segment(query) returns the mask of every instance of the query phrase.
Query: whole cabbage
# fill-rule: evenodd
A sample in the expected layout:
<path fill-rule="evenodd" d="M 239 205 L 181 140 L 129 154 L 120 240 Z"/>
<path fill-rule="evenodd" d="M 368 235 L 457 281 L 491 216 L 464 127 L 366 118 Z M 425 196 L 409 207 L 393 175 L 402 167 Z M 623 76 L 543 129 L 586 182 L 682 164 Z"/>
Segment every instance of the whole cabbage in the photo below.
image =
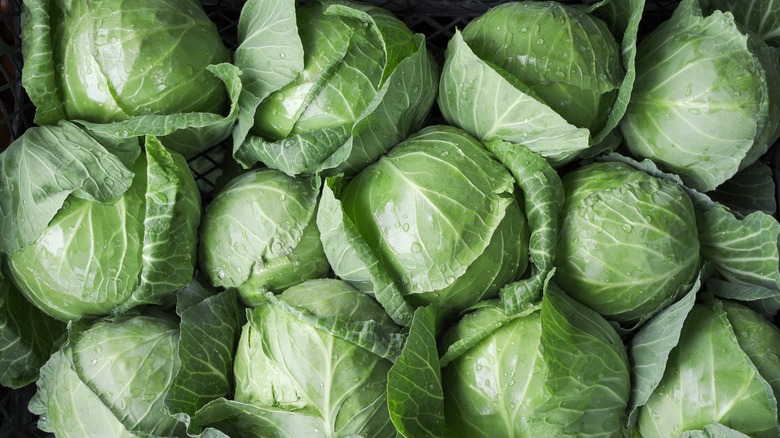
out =
<path fill-rule="evenodd" d="M 603 315 L 608 319 L 630 327 L 644 321 L 668 305 L 690 288 L 700 267 L 699 242 L 696 217 L 691 199 L 682 187 L 673 182 L 655 177 L 622 162 L 601 162 L 585 166 L 562 177 L 565 194 L 560 233 L 558 237 L 556 281 L 569 295 Z"/>
<path fill-rule="evenodd" d="M 168 147 L 187 155 L 193 155 L 227 138 L 237 117 L 237 100 L 241 90 L 237 69 L 229 64 L 231 54 L 224 45 L 216 27 L 207 16 L 198 0 L 25 0 L 23 4 L 22 33 L 25 63 L 22 78 L 25 89 L 36 106 L 35 122 L 39 124 L 53 124 L 60 120 L 78 120 L 96 130 L 115 137 L 126 138 L 156 135 Z"/>
<path fill-rule="evenodd" d="M 292 287 L 277 296 L 268 293 L 266 302 L 246 312 L 248 321 L 241 334 L 234 364 L 236 389 L 233 401 L 223 398 L 210 402 L 194 416 L 193 424 L 211 427 L 233 436 L 272 437 L 292 436 L 301 437 L 361 436 L 374 437 L 395 437 L 397 433 L 390 420 L 387 395 L 388 372 L 403 343 L 400 329 L 371 297 L 338 280 L 321 279 L 308 281 Z"/>
<path fill-rule="evenodd" d="M 707 14 L 702 10 L 699 0 L 683 0 L 670 18 L 645 38 L 639 47 L 637 57 L 637 78 L 634 91 L 621 127 L 627 145 L 632 154 L 642 158 L 650 158 L 666 171 L 678 174 L 688 186 L 703 192 L 711 191 L 743 169 L 757 161 L 780 136 L 780 76 L 777 49 L 771 48 L 754 34 L 743 30 L 728 12 L 717 11 Z"/>
<path fill-rule="evenodd" d="M 777 398 L 780 393 L 780 330 L 757 313 L 737 303 L 717 300 L 704 296 L 702 302 L 696 303 L 695 293 L 690 293 L 685 298 L 655 317 L 632 339 L 631 352 L 635 380 L 630 407 L 630 421 L 638 436 L 671 437 L 702 430 L 709 436 L 722 436 L 713 433 L 718 431 L 736 436 L 776 437 L 780 428 L 777 410 Z"/>
<path fill-rule="evenodd" d="M 160 436 L 183 436 L 184 425 L 166 411 L 163 403 L 164 398 L 179 367 L 177 348 L 179 333 L 177 322 L 173 318 L 161 313 L 150 313 L 143 315 L 126 315 L 108 318 L 92 323 L 81 322 L 71 326 L 67 343 L 51 357 L 41 370 L 41 376 L 37 384 L 38 390 L 30 405 L 30 411 L 41 417 L 37 427 L 60 437 L 109 436 L 126 437 L 149 435 Z"/>
<path fill-rule="evenodd" d="M 485 306 L 466 316 L 443 337 L 442 376 L 447 437 L 547 437 L 570 436 L 622 436 L 630 385 L 628 359 L 624 345 L 615 330 L 598 314 L 568 297 L 552 283 L 540 301 L 532 302 L 521 312 L 511 315 L 495 307 Z"/>
<path fill-rule="evenodd" d="M 330 267 L 323 251 L 315 221 L 320 188 L 320 177 L 290 177 L 276 170 L 265 169 L 248 172 L 235 178 L 224 187 L 207 207 L 202 221 L 199 264 L 214 286 L 237 287 L 245 303 L 255 305 L 265 301 L 263 294 L 268 290 L 278 292 L 309 279 L 327 276 Z"/>
<path fill-rule="evenodd" d="M 549 1 L 520 1 L 501 4 L 472 21 L 460 32 L 456 31 L 447 48 L 438 99 L 440 109 L 448 122 L 464 129 L 482 141 L 501 140 L 524 146 L 548 159 L 554 165 L 560 165 L 577 157 L 618 145 L 612 132 L 624 114 L 634 81 L 633 60 L 636 48 L 636 34 L 644 1 L 605 1 L 586 8 Z M 605 22 L 612 15 L 618 18 Z M 611 13 L 613 6 L 620 12 Z"/>
<path fill-rule="evenodd" d="M 30 129 L 0 156 L 0 228 L 3 232 L 0 242 L 0 251 L 6 253 L 10 277 L 26 297 L 49 315 L 64 321 L 124 311 L 139 304 L 164 302 L 193 279 L 198 226 L 200 219 L 200 196 L 191 172 L 182 156 L 164 148 L 156 138 L 147 136 L 143 155 L 136 140 L 119 140 L 96 137 L 68 122 Z"/>
<path fill-rule="evenodd" d="M 528 264 L 529 228 L 513 175 L 487 151 L 482 144 L 462 130 L 446 126 L 431 126 L 413 135 L 341 187 L 334 179 L 326 189 L 318 217 L 325 252 L 337 276 L 354 284 L 362 290 L 374 293 L 392 316 L 409 308 L 432 303 L 445 313 L 463 310 L 482 299 L 495 296 L 502 286 L 519 278 Z"/>
<path fill-rule="evenodd" d="M 382 8 L 354 1 L 316 0 L 298 8 L 293 0 L 249 0 L 244 6 L 239 24 L 239 46 L 236 51 L 235 63 L 241 70 L 245 91 L 241 96 L 242 115 L 234 135 L 234 157 L 247 168 L 260 161 L 291 176 L 304 173 L 348 171 L 353 173 L 364 167 L 421 126 L 434 100 L 438 77 L 435 61 L 426 48 L 424 35 L 414 35 L 406 25 Z"/>

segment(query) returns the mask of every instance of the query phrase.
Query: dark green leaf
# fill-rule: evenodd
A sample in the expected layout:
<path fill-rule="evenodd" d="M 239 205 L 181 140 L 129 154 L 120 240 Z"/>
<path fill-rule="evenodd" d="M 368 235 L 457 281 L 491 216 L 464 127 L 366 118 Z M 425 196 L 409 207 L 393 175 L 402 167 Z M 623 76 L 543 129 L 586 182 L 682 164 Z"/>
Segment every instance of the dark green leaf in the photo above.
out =
<path fill-rule="evenodd" d="M 428 437 L 444 437 L 444 418 L 443 393 L 435 333 L 436 327 L 436 310 L 431 306 L 419 308 L 415 311 L 406 345 L 388 374 L 388 403 L 392 420 L 401 435 L 407 438 Z"/>

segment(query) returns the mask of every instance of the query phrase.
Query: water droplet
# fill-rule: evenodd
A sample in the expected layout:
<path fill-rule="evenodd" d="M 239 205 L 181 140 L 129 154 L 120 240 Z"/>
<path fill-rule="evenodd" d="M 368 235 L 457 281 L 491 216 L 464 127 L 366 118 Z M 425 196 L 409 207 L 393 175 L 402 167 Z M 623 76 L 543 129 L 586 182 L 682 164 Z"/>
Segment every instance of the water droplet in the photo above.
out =
<path fill-rule="evenodd" d="M 286 195 L 282 194 L 279 197 L 280 201 L 285 201 L 286 197 Z"/>
<path fill-rule="evenodd" d="M 408 223 L 404 223 L 406 224 L 403 224 L 402 229 L 404 232 L 408 232 L 410 228 L 409 224 Z"/>
<path fill-rule="evenodd" d="M 536 41 L 537 45 L 543 45 L 544 43 L 544 39 L 540 38 Z"/>
<path fill-rule="evenodd" d="M 446 279 L 447 284 L 451 284 L 450 285 L 454 283 L 455 279 L 453 276 L 448 276 Z"/>
<path fill-rule="evenodd" d="M 442 157 L 445 157 L 449 155 L 449 152 L 447 151 L 443 151 L 441 154 Z"/>
<path fill-rule="evenodd" d="M 97 359 L 93 359 L 91 362 L 92 365 L 96 365 L 98 363 Z"/>
<path fill-rule="evenodd" d="M 528 31 L 528 28 L 527 27 L 523 27 L 519 30 L 524 33 Z"/>
<path fill-rule="evenodd" d="M 623 224 L 622 226 L 622 230 L 627 233 L 630 233 L 632 230 L 633 229 L 631 225 L 629 224 Z"/>
<path fill-rule="evenodd" d="M 688 96 L 690 96 L 692 94 L 692 90 L 693 84 L 688 84 L 685 95 Z"/>
<path fill-rule="evenodd" d="M 414 253 L 420 253 L 422 249 L 422 247 L 419 243 L 415 242 L 414 241 L 411 248 Z"/>
<path fill-rule="evenodd" d="M 285 58 L 286 56 L 286 54 L 282 52 L 282 53 L 279 54 L 280 58 Z"/>

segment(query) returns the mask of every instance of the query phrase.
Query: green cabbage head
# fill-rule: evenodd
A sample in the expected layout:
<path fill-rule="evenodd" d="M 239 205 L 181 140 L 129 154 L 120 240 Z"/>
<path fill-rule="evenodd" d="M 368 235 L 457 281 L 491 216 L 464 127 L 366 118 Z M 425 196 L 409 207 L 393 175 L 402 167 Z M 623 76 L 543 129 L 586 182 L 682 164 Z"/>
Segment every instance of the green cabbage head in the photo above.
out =
<path fill-rule="evenodd" d="M 642 322 L 668 305 L 691 286 L 699 269 L 699 240 L 692 201 L 684 189 L 673 182 L 654 177 L 625 163 L 617 162 L 600 162 L 583 167 L 563 177 L 565 196 L 560 233 L 558 237 L 556 281 L 569 295 L 613 321 L 628 326 Z"/>
<path fill-rule="evenodd" d="M 637 78 L 634 92 L 621 126 L 629 151 L 638 157 L 651 159 L 666 171 L 678 174 L 688 186 L 704 192 L 713 190 L 741 170 L 756 162 L 780 136 L 780 73 L 778 69 L 778 52 L 752 33 L 742 29 L 731 13 L 716 10 L 709 14 L 702 10 L 699 0 L 683 0 L 675 11 L 673 16 L 648 35 L 639 47 L 637 57 Z M 749 1 L 739 2 L 749 9 Z"/>
<path fill-rule="evenodd" d="M 309 279 L 327 276 L 330 267 L 323 251 L 315 221 L 320 188 L 320 177 L 290 177 L 277 170 L 265 169 L 246 173 L 236 178 L 226 185 L 206 208 L 200 231 L 200 266 L 215 286 L 233 287 L 238 288 L 245 303 L 254 306 L 265 301 L 264 292 L 268 290 L 278 292 Z"/>
<path fill-rule="evenodd" d="M 169 414 L 162 402 L 179 367 L 177 344 L 179 340 L 179 328 L 175 319 L 164 314 L 151 312 L 144 315 L 125 315 L 103 319 L 92 323 L 81 321 L 70 326 L 68 340 L 43 366 L 37 385 L 38 391 L 29 406 L 31 412 L 39 416 L 38 428 L 46 432 L 54 433 L 59 437 L 108 436 L 117 437 L 158 436 L 183 436 L 185 425 Z"/>
<path fill-rule="evenodd" d="M 292 175 L 335 169 L 354 173 L 373 161 L 420 126 L 433 103 L 438 77 L 435 61 L 426 49 L 424 35 L 414 35 L 406 25 L 384 9 L 360 2 L 327 0 L 313 1 L 297 8 L 294 0 L 249 0 L 244 7 L 239 25 L 239 46 L 236 51 L 235 63 L 242 71 L 245 93 L 241 95 L 243 112 L 234 136 L 234 156 L 245 168 L 259 162 Z"/>
<path fill-rule="evenodd" d="M 106 123 L 144 114 L 169 114 L 191 112 L 206 112 L 221 113 L 228 99 L 222 82 L 205 68 L 209 65 L 229 61 L 229 53 L 223 44 L 215 26 L 205 14 L 197 0 L 166 0 L 150 2 L 139 0 L 122 0 L 76 1 L 55 0 L 48 2 L 30 2 L 29 8 L 36 14 L 38 8 L 47 8 L 51 27 L 49 43 L 54 63 L 54 80 L 66 118 Z M 36 103 L 45 103 L 45 97 L 34 88 L 30 94 Z M 31 39 L 41 34 L 30 28 L 27 36 Z M 33 59 L 43 54 L 30 51 L 27 57 Z"/>
<path fill-rule="evenodd" d="M 95 136 L 67 122 L 29 130 L 0 156 L 0 227 L 3 231 L 0 241 L 0 251 L 6 253 L 10 277 L 28 299 L 50 316 L 64 321 L 124 311 L 139 304 L 162 303 L 193 279 L 198 226 L 200 218 L 200 196 L 191 172 L 182 156 L 163 147 L 156 138 L 147 136 L 143 155 L 136 139 L 120 140 Z"/>
<path fill-rule="evenodd" d="M 447 437 L 498 437 L 622 436 L 630 385 L 628 360 L 624 345 L 615 330 L 603 317 L 568 297 L 554 285 L 550 285 L 540 302 L 531 303 L 520 313 L 511 316 L 497 307 L 485 306 L 466 316 L 443 337 L 444 353 L 441 364 Z"/>
<path fill-rule="evenodd" d="M 431 126 L 413 135 L 341 187 L 332 179 L 325 195 L 318 216 L 325 252 L 336 274 L 368 292 L 386 287 L 394 295 L 378 297 L 388 309 L 401 300 L 411 306 L 433 304 L 445 313 L 463 310 L 482 299 L 495 296 L 502 286 L 517 279 L 526 269 L 528 262 L 529 228 L 522 204 L 523 197 L 511 173 L 478 141 L 460 129 L 446 126 Z M 329 222 L 340 217 L 345 219 L 335 229 Z"/>
<path fill-rule="evenodd" d="M 54 124 L 61 120 L 76 120 L 93 130 L 117 138 L 156 136 L 169 148 L 186 155 L 193 155 L 228 138 L 238 115 L 238 97 L 242 91 L 238 69 L 230 63 L 230 53 L 224 45 L 216 27 L 208 18 L 199 0 L 24 0 L 23 4 L 22 25 L 24 65 L 21 82 L 36 107 L 35 120 L 38 125 Z"/>
<path fill-rule="evenodd" d="M 213 427 L 233 436 L 260 437 L 324 437 L 343 436 L 396 437 L 396 431 L 390 420 L 387 395 L 388 372 L 403 343 L 400 329 L 371 297 L 338 280 L 322 279 L 308 281 L 292 287 L 277 296 L 267 292 L 265 303 L 247 311 L 248 322 L 243 328 L 234 362 L 236 390 L 233 400 L 219 399 L 207 405 L 197 413 L 193 420 L 196 425 Z"/>
<path fill-rule="evenodd" d="M 441 111 L 448 122 L 462 128 L 483 141 L 500 140 L 522 145 L 550 160 L 551 164 L 558 165 L 571 160 L 604 142 L 617 125 L 625 110 L 633 83 L 633 55 L 635 51 L 637 25 L 642 13 L 643 1 L 604 1 L 587 8 L 550 1 L 515 1 L 499 5 L 472 21 L 460 32 L 456 32 L 447 47 L 438 100 Z M 609 18 L 613 10 L 618 10 L 618 18 L 608 23 L 601 18 Z"/>
<path fill-rule="evenodd" d="M 757 313 L 740 304 L 706 298 L 701 302 L 695 303 L 695 292 L 691 294 L 650 321 L 632 340 L 631 351 L 635 383 L 630 410 L 630 425 L 634 426 L 636 436 L 665 438 L 677 437 L 686 432 L 703 431 L 708 433 L 689 436 L 732 436 L 777 437 L 780 430 L 777 408 L 777 398 L 780 394 L 780 330 Z"/>

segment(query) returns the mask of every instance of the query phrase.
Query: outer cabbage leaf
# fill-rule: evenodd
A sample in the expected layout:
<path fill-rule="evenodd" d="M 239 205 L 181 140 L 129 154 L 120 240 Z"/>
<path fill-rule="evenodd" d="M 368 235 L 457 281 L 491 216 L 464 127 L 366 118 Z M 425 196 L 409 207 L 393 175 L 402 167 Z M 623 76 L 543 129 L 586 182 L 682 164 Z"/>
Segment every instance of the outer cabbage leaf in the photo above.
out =
<path fill-rule="evenodd" d="M 608 322 L 595 312 L 566 296 L 558 287 L 551 283 L 543 296 L 541 313 L 543 356 L 548 368 L 546 389 L 552 396 L 536 409 L 530 426 L 531 436 L 621 436 L 624 423 L 630 388 L 629 365 L 625 347 L 617 333 Z"/>
<path fill-rule="evenodd" d="M 373 299 L 366 297 L 355 300 L 351 295 L 356 291 L 331 279 L 316 279 L 298 285 L 293 289 L 296 295 L 294 299 L 290 298 L 292 291 L 280 299 L 270 293 L 265 294 L 265 305 L 271 305 L 283 310 L 302 322 L 362 348 L 378 356 L 394 362 L 403 348 L 405 337 L 401 335 L 385 315 L 378 313 Z M 339 294 L 331 293 L 325 294 L 321 291 L 339 287 L 343 288 Z M 356 315 L 346 315 L 347 305 L 357 306 L 349 309 Z M 365 319 L 357 319 L 358 315 Z M 333 311 L 334 307 L 339 311 Z"/>
<path fill-rule="evenodd" d="M 770 322 L 754 311 L 740 304 L 723 300 L 723 308 L 733 329 L 740 346 L 762 377 L 771 388 L 776 399 L 780 392 L 780 359 L 777 354 L 780 350 L 780 330 Z"/>
<path fill-rule="evenodd" d="M 416 308 L 404 349 L 389 371 L 388 378 L 388 403 L 391 419 L 400 435 L 408 438 L 417 437 L 444 437 L 444 415 L 443 396 L 438 353 L 436 345 L 436 312 L 434 306 Z"/>
<path fill-rule="evenodd" d="M 705 8 L 710 11 L 714 10 L 729 11 L 734 15 L 736 21 L 741 24 L 746 28 L 757 34 L 770 45 L 776 46 L 780 46 L 780 3 L 773 0 L 702 0 Z"/>
<path fill-rule="evenodd" d="M 107 124 L 101 124 L 82 121 L 77 122 L 91 131 L 116 138 L 129 138 L 145 136 L 156 136 L 168 148 L 187 156 L 191 156 L 219 143 L 229 137 L 239 114 L 239 97 L 242 93 L 242 84 L 239 78 L 240 72 L 236 67 L 230 64 L 224 63 L 207 67 L 207 70 L 223 81 L 227 89 L 231 104 L 229 112 L 226 116 L 214 113 L 197 112 L 166 115 L 160 115 L 156 114 L 135 116 L 123 121 Z"/>
<path fill-rule="evenodd" d="M 128 300 L 121 304 L 116 310 L 120 313 L 139 304 L 155 303 L 160 304 L 165 297 L 190 283 L 194 274 L 198 227 L 200 219 L 200 195 L 192 175 L 182 155 L 168 152 L 155 137 L 146 137 L 145 147 L 147 160 L 147 184 L 145 198 L 145 208 L 143 246 L 141 254 L 142 264 L 139 287 Z"/>
<path fill-rule="evenodd" d="M 36 380 L 41 366 L 46 362 L 57 345 L 57 341 L 65 332 L 65 326 L 61 323 L 44 314 L 30 303 L 18 292 L 9 279 L 5 278 L 0 269 L 0 345 L 4 346 L 0 350 L 0 385 L 13 388 L 20 388 Z"/>
<path fill-rule="evenodd" d="M 51 32 L 50 10 L 51 0 L 27 0 L 22 3 L 22 31 L 25 36 L 25 42 L 22 47 L 25 64 L 22 73 L 22 79 L 25 89 L 36 107 L 35 122 L 41 125 L 55 123 L 59 120 L 65 119 L 65 112 L 64 107 L 59 97 L 59 91 L 56 79 L 52 42 L 49 36 Z"/>
<path fill-rule="evenodd" d="M 197 424 L 210 425 L 205 429 L 201 426 L 199 430 L 205 430 L 198 437 L 202 438 L 243 436 L 261 438 L 320 438 L 326 435 L 326 426 L 321 418 L 303 413 L 293 412 L 279 409 L 258 407 L 250 404 L 220 398 L 208 404 L 198 412 L 193 421 Z"/>
<path fill-rule="evenodd" d="M 761 211 L 768 215 L 774 215 L 777 209 L 776 204 L 776 197 L 774 176 L 771 168 L 765 164 L 757 162 L 739 172 L 721 185 L 710 195 L 712 199 L 734 211 L 746 216 L 755 211 Z"/>
<path fill-rule="evenodd" d="M 687 431 L 681 434 L 679 438 L 748 438 L 748 436 L 718 423 L 713 423 L 706 426 L 700 431 Z"/>
<path fill-rule="evenodd" d="M 770 303 L 780 300 L 780 250 L 778 246 L 780 235 L 780 224 L 774 217 L 760 211 L 754 212 L 744 217 L 731 212 L 720 204 L 705 201 L 700 202 L 697 220 L 703 258 L 712 262 L 715 269 L 725 281 L 712 280 L 712 290 L 716 295 L 726 298 L 763 303 L 770 306 L 766 310 L 772 314 L 776 312 L 778 305 Z"/>
<path fill-rule="evenodd" d="M 323 248 L 334 272 L 341 278 L 361 290 L 374 296 L 396 323 L 407 327 L 411 322 L 414 309 L 403 297 L 401 290 L 395 283 L 394 279 L 362 237 L 352 221 L 344 211 L 339 198 L 344 184 L 343 176 L 328 178 L 324 187 L 320 207 L 317 214 L 317 225 L 320 230 Z"/>
<path fill-rule="evenodd" d="M 189 423 L 191 417 L 201 408 L 211 401 L 227 395 L 232 390 L 234 347 L 244 320 L 235 290 L 230 290 L 217 294 L 204 288 L 196 280 L 177 293 L 177 314 L 181 317 L 178 345 L 178 357 L 181 365 L 172 381 L 164 400 L 165 407 L 185 424 Z"/>
<path fill-rule="evenodd" d="M 123 160 L 86 133 L 69 122 L 61 122 L 57 125 L 32 128 L 10 146 L 0 157 L 0 251 L 7 253 L 13 253 L 37 239 L 64 204 L 69 195 L 85 200 L 103 203 L 115 202 L 128 190 L 133 179 L 132 165 L 141 150 L 137 144 L 131 149 L 127 149 L 130 162 Z"/>
<path fill-rule="evenodd" d="M 541 295 L 536 291 L 531 294 L 527 295 L 522 303 L 522 310 L 508 313 L 496 302 L 488 302 L 476 307 L 475 311 L 465 314 L 454 327 L 447 330 L 443 335 L 440 343 L 441 363 L 442 368 L 446 367 L 449 363 L 461 356 L 487 337 L 502 327 L 510 323 L 515 319 L 523 317 L 538 311 L 540 307 L 539 299 Z M 548 275 L 548 281 L 552 277 Z"/>
<path fill-rule="evenodd" d="M 683 325 L 695 302 L 697 289 L 694 289 L 678 302 L 671 305 L 656 315 L 634 335 L 629 346 L 629 355 L 633 366 L 631 396 L 629 404 L 629 427 L 633 428 L 639 408 L 645 405 L 660 382 L 666 369 L 667 361 L 672 350 L 678 345 Z"/>
<path fill-rule="evenodd" d="M 528 301 L 542 290 L 543 285 L 554 265 L 558 233 L 560 225 L 559 214 L 563 204 L 564 194 L 562 183 L 556 171 L 542 158 L 523 146 L 501 141 L 485 142 L 486 147 L 511 171 L 517 184 L 521 188 L 524 195 L 524 209 L 531 233 L 528 245 L 532 270 L 528 278 L 504 286 L 499 294 L 507 313 L 514 314 L 521 310 Z"/>

